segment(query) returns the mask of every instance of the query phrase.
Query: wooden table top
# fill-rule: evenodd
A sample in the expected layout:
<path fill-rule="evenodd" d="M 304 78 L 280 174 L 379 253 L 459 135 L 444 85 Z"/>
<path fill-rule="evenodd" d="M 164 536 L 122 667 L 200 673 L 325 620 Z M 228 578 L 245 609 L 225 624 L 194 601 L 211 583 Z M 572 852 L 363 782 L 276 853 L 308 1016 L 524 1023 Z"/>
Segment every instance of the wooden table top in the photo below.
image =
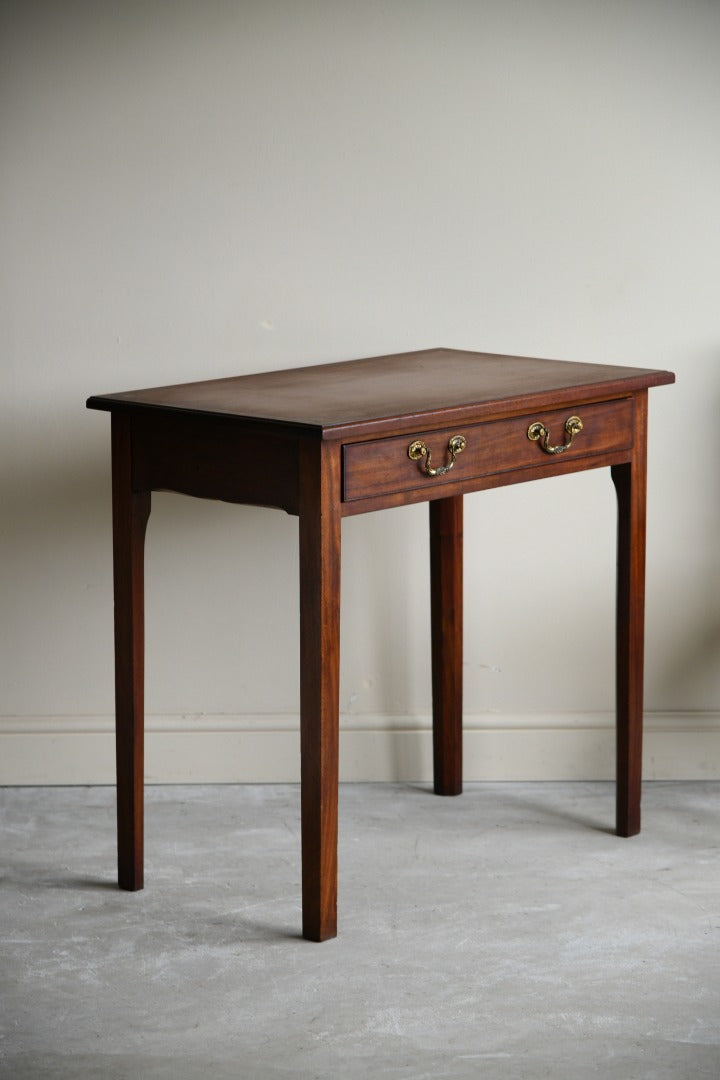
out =
<path fill-rule="evenodd" d="M 441 348 L 418 351 L 89 397 L 87 407 L 104 410 L 147 409 L 173 410 L 288 426 L 331 439 L 379 433 L 406 425 L 430 428 L 433 424 L 482 418 L 614 396 L 675 381 L 669 371 L 518 357 Z"/>

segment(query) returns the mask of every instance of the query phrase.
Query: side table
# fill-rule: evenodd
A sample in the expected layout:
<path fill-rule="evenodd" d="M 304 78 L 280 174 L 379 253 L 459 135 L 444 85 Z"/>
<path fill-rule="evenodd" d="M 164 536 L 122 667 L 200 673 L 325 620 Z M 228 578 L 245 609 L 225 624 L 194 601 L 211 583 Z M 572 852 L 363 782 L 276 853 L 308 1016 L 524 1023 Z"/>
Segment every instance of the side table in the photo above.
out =
<path fill-rule="evenodd" d="M 115 633 L 118 878 L 121 889 L 143 888 L 144 597 L 143 552 L 152 491 L 170 491 L 236 503 L 276 507 L 299 517 L 301 678 L 300 701 L 303 936 L 319 942 L 337 933 L 337 833 L 341 518 L 421 500 L 429 502 L 434 791 L 455 796 L 462 788 L 462 495 L 489 488 L 600 467 L 610 467 L 618 502 L 618 547 L 616 669 L 617 747 L 617 833 L 627 837 L 639 832 L 642 740 L 647 420 L 648 388 L 675 381 L 671 372 L 515 357 L 442 348 L 91 397 L 87 407 L 111 412 Z"/>

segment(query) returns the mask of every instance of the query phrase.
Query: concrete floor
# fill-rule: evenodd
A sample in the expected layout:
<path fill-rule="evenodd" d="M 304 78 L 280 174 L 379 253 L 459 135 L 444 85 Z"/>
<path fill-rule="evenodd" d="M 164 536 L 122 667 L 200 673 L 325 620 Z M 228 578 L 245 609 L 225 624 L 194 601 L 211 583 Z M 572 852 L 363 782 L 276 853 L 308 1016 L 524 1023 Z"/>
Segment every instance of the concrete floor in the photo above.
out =
<path fill-rule="evenodd" d="M 0 789 L 0 839 L 5 864 L 0 895 L 0 1076 L 14 1078 L 134 1078 L 138 1080 L 256 1078 L 428 1078 L 663 1080 L 720 1078 L 720 785 L 707 783 L 646 784 L 643 833 L 630 841 L 612 836 L 613 786 L 608 784 L 471 784 L 462 798 L 436 798 L 422 786 L 346 785 L 340 790 L 340 938 L 317 946 L 299 938 L 299 790 L 293 786 L 154 787 L 147 790 L 146 890 L 130 895 L 114 888 L 114 790 L 105 788 Z"/>

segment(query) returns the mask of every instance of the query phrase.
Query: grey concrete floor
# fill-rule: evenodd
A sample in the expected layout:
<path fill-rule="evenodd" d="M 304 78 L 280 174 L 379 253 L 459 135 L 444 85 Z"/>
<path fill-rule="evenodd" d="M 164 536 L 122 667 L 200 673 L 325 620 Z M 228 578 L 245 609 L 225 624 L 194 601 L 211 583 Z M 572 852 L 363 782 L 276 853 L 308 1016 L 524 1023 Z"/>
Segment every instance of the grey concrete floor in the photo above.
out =
<path fill-rule="evenodd" d="M 106 788 L 0 789 L 0 826 L 3 860 L 0 918 L 0 1076 L 16 1078 L 220 1078 L 491 1078 L 717 1080 L 720 1076 L 720 785 L 707 783 L 647 784 L 644 793 L 644 832 L 629 841 L 612 836 L 613 785 L 593 783 L 469 785 L 461 798 L 436 798 L 424 786 L 345 785 L 340 789 L 340 937 L 318 946 L 300 939 L 299 790 L 293 786 L 154 787 L 146 791 L 146 889 L 133 895 L 114 888 L 114 790 Z"/>

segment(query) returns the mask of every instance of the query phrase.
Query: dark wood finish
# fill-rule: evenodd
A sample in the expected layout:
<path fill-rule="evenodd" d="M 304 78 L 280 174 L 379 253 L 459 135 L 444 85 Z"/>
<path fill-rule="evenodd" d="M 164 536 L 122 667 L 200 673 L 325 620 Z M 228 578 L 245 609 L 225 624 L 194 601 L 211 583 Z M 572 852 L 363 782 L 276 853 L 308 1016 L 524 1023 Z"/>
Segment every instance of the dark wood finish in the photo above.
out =
<path fill-rule="evenodd" d="M 647 391 L 636 394 L 636 448 L 630 461 L 611 470 L 618 501 L 617 602 L 616 633 L 616 738 L 617 742 L 616 817 L 618 835 L 628 837 L 640 832 L 642 763 L 644 646 L 645 557 L 646 545 L 646 463 Z"/>
<path fill-rule="evenodd" d="M 618 499 L 617 696 L 617 830 L 631 836 L 640 827 L 647 388 L 675 381 L 670 372 L 432 349 L 418 352 L 90 398 L 87 406 L 112 412 L 119 884 L 126 889 L 143 887 L 143 546 L 152 490 L 171 490 L 206 498 L 277 507 L 299 515 L 300 570 L 303 934 L 318 942 L 336 934 L 340 541 L 342 516 L 420 501 L 430 502 L 433 694 L 435 790 L 448 795 L 462 790 L 462 497 L 469 492 L 610 465 Z M 447 475 L 428 479 L 407 456 L 408 443 L 419 436 L 431 447 L 435 464 L 442 463 L 448 438 L 457 432 L 470 437 L 468 446 Z M 551 457 L 526 438 L 529 423 L 539 419 L 550 428 L 552 443 L 564 442 L 563 423 L 575 411 L 586 425 L 568 452 Z"/>
<path fill-rule="evenodd" d="M 342 516 L 350 516 L 393 507 L 472 493 L 525 482 L 619 464 L 628 459 L 628 449 L 610 453 L 576 457 L 568 454 L 553 458 L 547 457 L 537 465 L 523 469 L 494 473 L 490 475 L 462 480 L 453 480 L 451 474 L 435 484 L 428 483 L 427 487 L 389 493 L 368 498 L 342 502 Z"/>
<path fill-rule="evenodd" d="M 144 705 L 144 538 L 151 505 L 150 491 L 133 491 L 132 474 L 131 422 L 127 415 L 112 415 L 113 552 L 114 566 L 115 685 L 118 861 L 118 882 L 121 888 L 133 891 L 143 888 Z"/>
<path fill-rule="evenodd" d="M 109 410 L 150 408 L 179 410 L 291 426 L 321 435 L 325 439 L 350 439 L 434 428 L 569 405 L 573 402 L 610 399 L 674 380 L 671 372 L 520 357 L 438 348 L 406 353 L 99 396 L 89 399 L 90 407 Z"/>
<path fill-rule="evenodd" d="M 260 425 L 241 426 L 228 418 L 146 410 L 133 417 L 133 438 L 136 464 L 134 478 L 137 485 L 148 490 L 174 491 L 188 495 L 237 503 L 280 508 L 296 515 L 298 511 L 298 438 L 291 433 L 265 429 Z"/>
<path fill-rule="evenodd" d="M 339 446 L 316 441 L 300 446 L 300 563 L 301 771 L 303 936 L 320 942 L 337 935 L 337 829 L 338 797 L 340 565 L 341 519 L 339 504 L 340 474 Z"/>
<path fill-rule="evenodd" d="M 344 446 L 344 500 L 349 501 L 397 492 L 441 486 L 508 471 L 544 466 L 549 475 L 562 460 L 631 448 L 633 440 L 633 407 L 631 397 L 618 400 L 587 405 L 576 403 L 561 410 L 541 410 L 518 417 L 474 425 L 463 425 L 432 431 L 421 431 L 397 437 L 350 444 Z M 552 443 L 561 444 L 567 440 L 564 429 L 565 420 L 575 413 L 580 413 L 584 426 L 567 451 L 555 456 L 549 455 L 527 437 L 528 426 L 539 419 L 550 429 Z M 468 444 L 457 457 L 450 471 L 439 477 L 428 476 L 424 470 L 425 458 L 415 462 L 408 457 L 408 447 L 416 439 L 422 440 L 431 452 L 431 466 L 447 464 L 449 439 L 458 434 L 465 436 Z"/>
<path fill-rule="evenodd" d="M 431 637 L 432 663 L 434 792 L 441 795 L 459 795 L 462 791 L 462 737 L 463 589 L 463 496 L 430 502 Z"/>

